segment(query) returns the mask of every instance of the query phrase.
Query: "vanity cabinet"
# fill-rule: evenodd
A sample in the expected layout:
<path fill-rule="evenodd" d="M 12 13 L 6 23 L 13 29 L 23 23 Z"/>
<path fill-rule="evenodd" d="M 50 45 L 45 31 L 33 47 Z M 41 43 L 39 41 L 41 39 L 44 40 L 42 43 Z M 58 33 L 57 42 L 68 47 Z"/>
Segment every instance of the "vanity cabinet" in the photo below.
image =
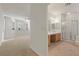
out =
<path fill-rule="evenodd" d="M 49 36 L 48 34 L 48 46 L 50 46 L 52 37 L 51 33 Z"/>
<path fill-rule="evenodd" d="M 55 33 L 57 34 L 53 34 L 51 38 L 51 42 L 56 42 L 61 40 L 61 34 L 59 33 Z"/>
<path fill-rule="evenodd" d="M 54 34 L 49 34 L 48 37 L 48 45 L 49 47 L 51 43 L 55 42 L 56 44 L 56 42 L 61 40 L 61 33 L 56 33 Z"/>

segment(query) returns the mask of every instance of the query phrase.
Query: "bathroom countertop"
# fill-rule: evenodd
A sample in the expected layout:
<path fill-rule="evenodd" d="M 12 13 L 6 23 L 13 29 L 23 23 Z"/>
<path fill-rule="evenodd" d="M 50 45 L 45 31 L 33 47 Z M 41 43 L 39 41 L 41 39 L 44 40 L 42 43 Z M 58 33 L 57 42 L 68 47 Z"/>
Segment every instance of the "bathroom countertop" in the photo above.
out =
<path fill-rule="evenodd" d="M 48 35 L 59 33 L 62 33 L 60 32 L 48 32 Z"/>

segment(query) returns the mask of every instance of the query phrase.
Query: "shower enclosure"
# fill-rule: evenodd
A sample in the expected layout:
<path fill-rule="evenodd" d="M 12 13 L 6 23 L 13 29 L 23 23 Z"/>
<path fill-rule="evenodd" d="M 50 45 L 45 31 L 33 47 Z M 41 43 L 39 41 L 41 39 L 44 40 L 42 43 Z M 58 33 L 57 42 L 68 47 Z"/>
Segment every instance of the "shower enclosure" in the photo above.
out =
<path fill-rule="evenodd" d="M 77 43 L 79 42 L 79 14 L 77 13 L 65 13 L 63 14 L 62 15 L 61 20 L 61 24 L 62 38 L 63 40 L 72 42 Z"/>

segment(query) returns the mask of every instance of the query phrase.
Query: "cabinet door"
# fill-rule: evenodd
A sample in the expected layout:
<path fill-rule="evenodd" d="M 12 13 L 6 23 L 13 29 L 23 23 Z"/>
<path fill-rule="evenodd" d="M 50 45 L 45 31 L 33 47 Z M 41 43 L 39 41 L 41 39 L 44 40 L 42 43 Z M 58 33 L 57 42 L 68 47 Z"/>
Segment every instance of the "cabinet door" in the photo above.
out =
<path fill-rule="evenodd" d="M 48 46 L 50 46 L 51 42 L 51 37 L 52 36 L 48 35 Z"/>
<path fill-rule="evenodd" d="M 60 41 L 61 39 L 61 33 L 57 33 L 56 36 L 56 40 L 54 41 Z"/>

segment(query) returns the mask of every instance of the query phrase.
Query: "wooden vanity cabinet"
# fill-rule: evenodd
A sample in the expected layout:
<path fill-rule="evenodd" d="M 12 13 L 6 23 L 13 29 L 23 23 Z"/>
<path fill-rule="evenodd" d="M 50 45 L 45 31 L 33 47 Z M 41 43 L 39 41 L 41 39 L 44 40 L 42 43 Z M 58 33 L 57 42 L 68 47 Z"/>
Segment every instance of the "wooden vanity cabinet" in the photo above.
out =
<path fill-rule="evenodd" d="M 61 40 L 61 34 L 59 33 L 55 33 L 57 34 L 53 34 L 51 40 L 51 42 L 56 42 Z"/>
<path fill-rule="evenodd" d="M 50 46 L 51 42 L 51 37 L 52 36 L 48 35 L 48 46 Z"/>
<path fill-rule="evenodd" d="M 55 33 L 57 34 L 52 34 L 48 35 L 48 45 L 49 47 L 52 42 L 56 42 L 61 40 L 61 33 Z"/>

